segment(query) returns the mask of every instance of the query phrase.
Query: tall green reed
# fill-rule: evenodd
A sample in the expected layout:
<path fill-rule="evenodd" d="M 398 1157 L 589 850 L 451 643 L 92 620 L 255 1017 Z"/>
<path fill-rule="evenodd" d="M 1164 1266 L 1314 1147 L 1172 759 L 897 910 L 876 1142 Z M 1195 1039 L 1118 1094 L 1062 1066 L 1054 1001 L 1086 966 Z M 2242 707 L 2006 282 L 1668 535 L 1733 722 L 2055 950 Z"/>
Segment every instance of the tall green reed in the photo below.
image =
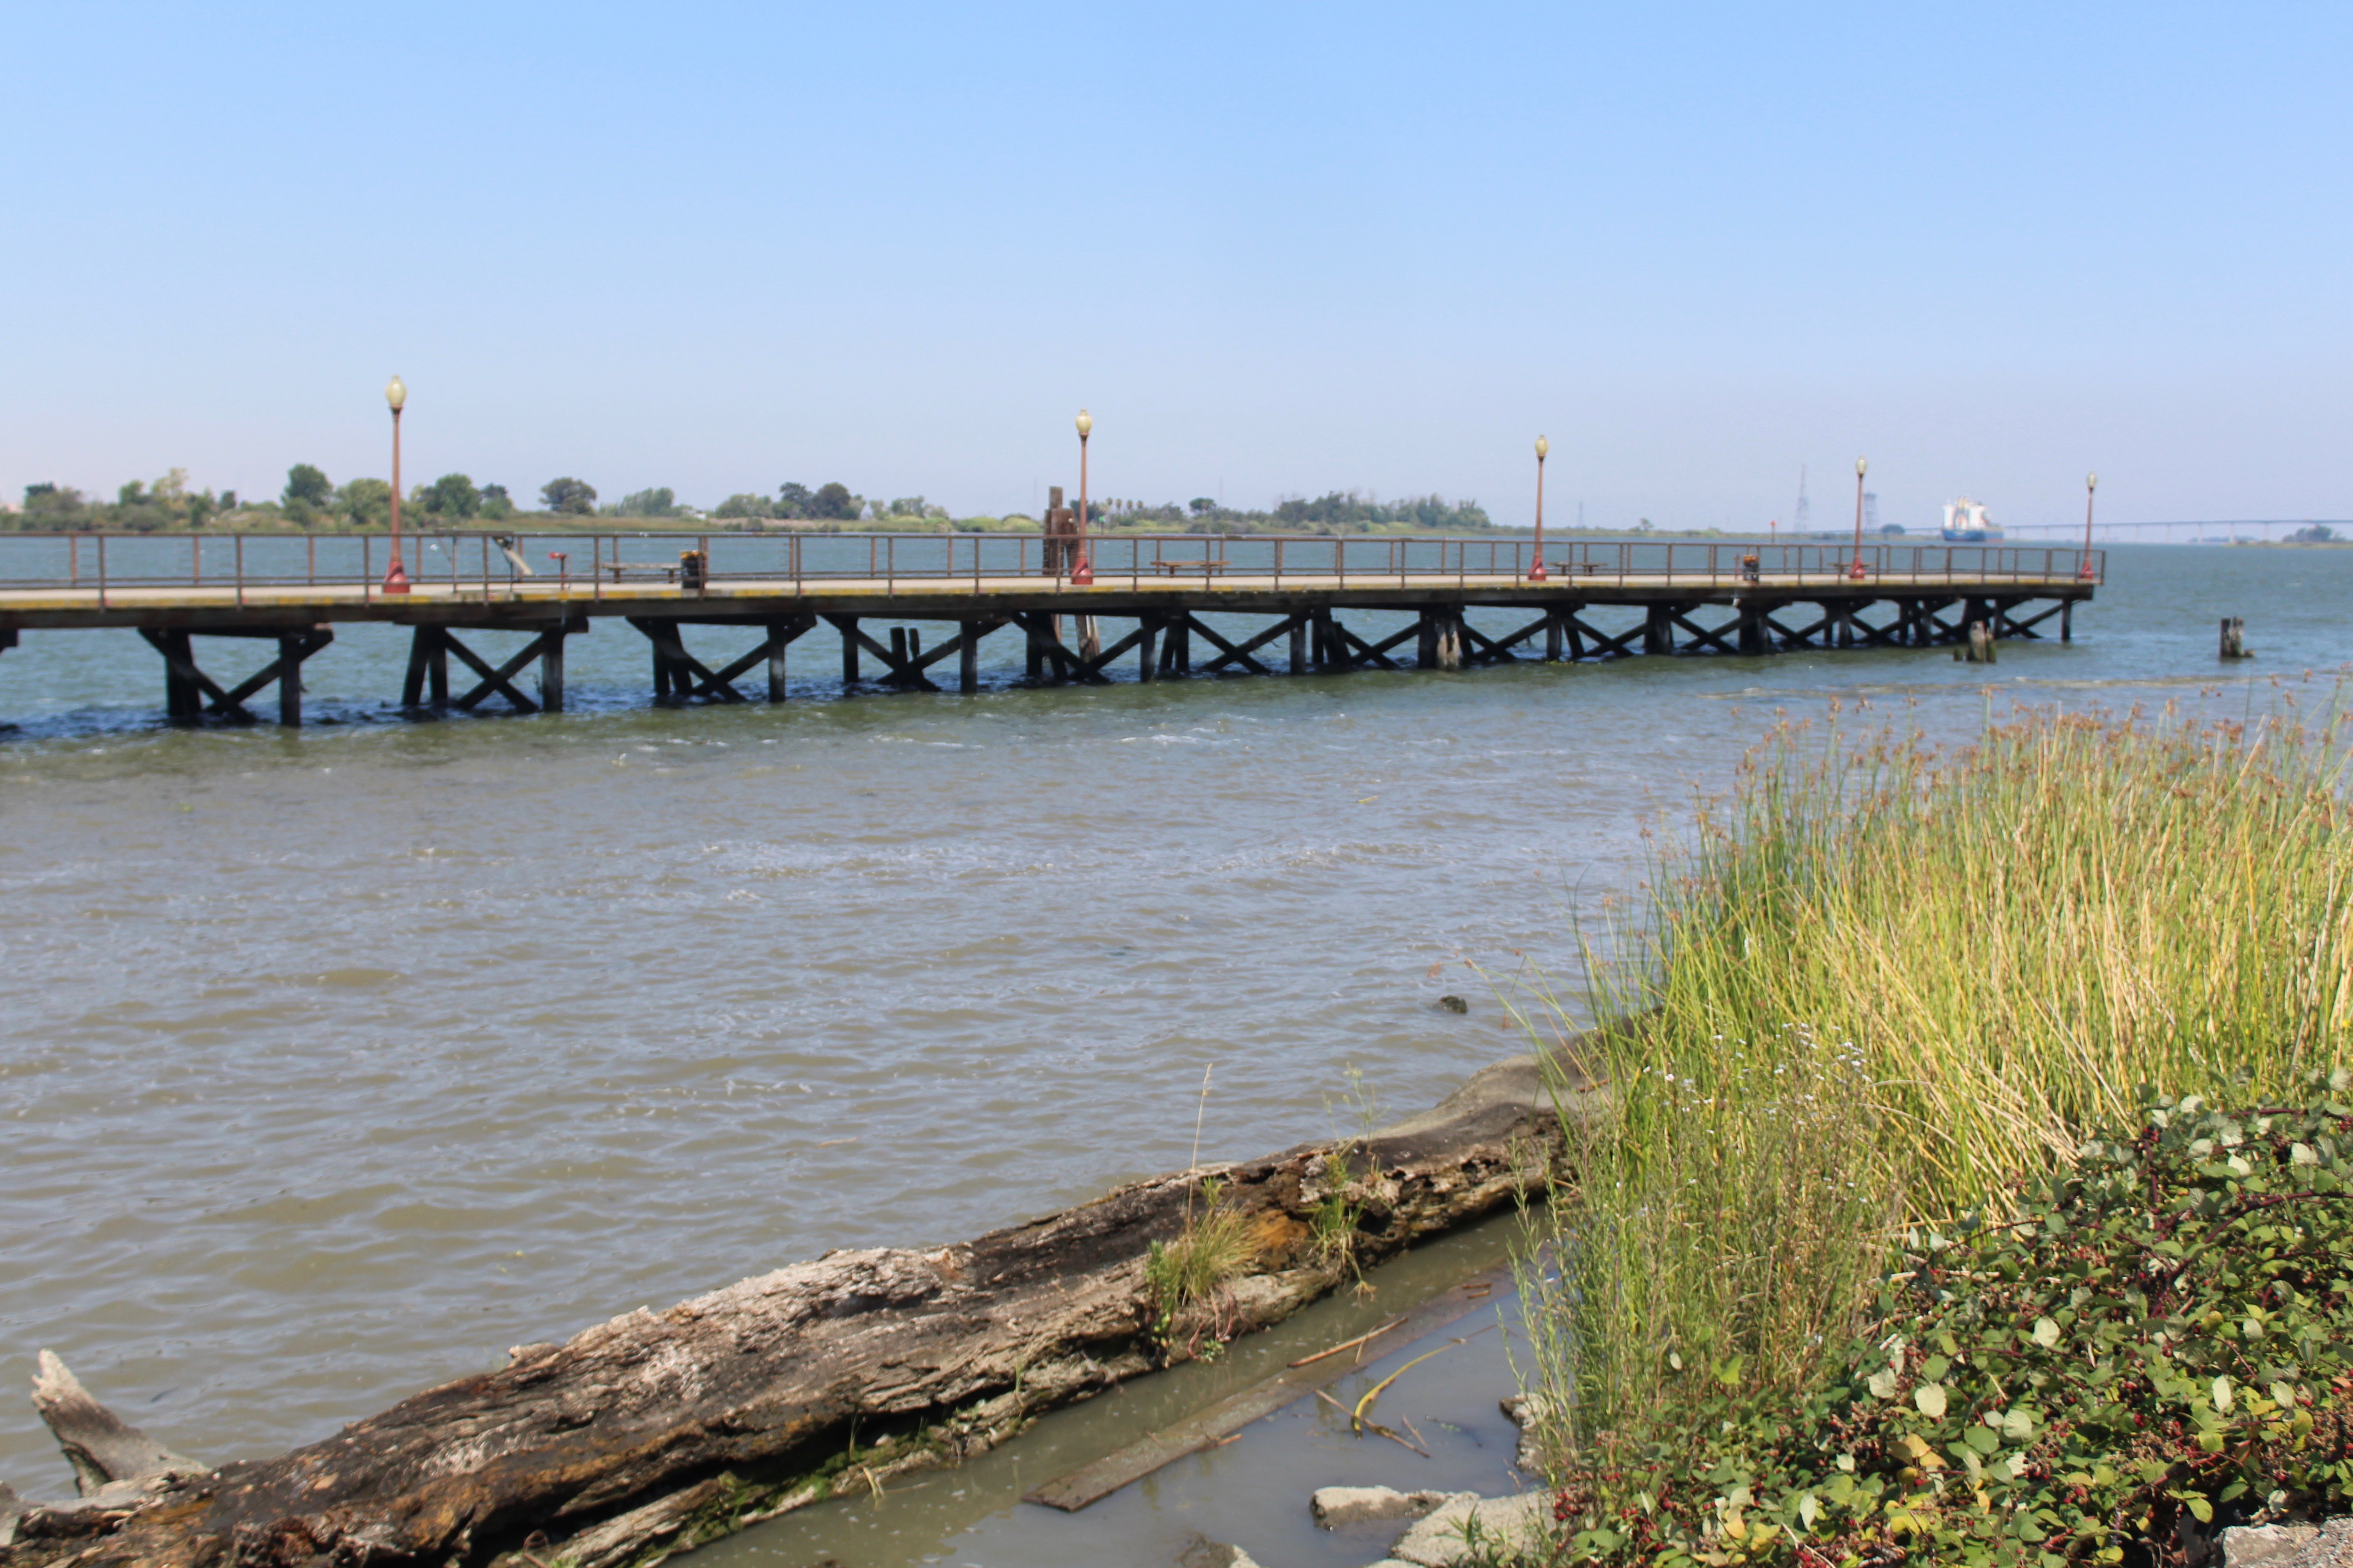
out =
<path fill-rule="evenodd" d="M 1702 808 L 1689 837 L 1654 865 L 1648 909 L 1586 963 L 1597 1015 L 1613 1022 L 1582 1039 L 1577 1068 L 1610 1090 L 1583 1131 L 1577 1175 L 1550 1208 L 1561 1272 L 1550 1285 L 1535 1279 L 1538 1374 L 1553 1396 L 1546 1439 L 1556 1456 L 1684 1419 L 1696 1395 L 1773 1395 L 1806 1386 L 1821 1350 L 1855 1331 L 1894 1235 L 2001 1203 L 2012 1180 L 2072 1155 L 2077 1128 L 2128 1117 L 2141 1084 L 2182 1093 L 2284 1089 L 2306 1068 L 2343 1060 L 2353 1019 L 2353 836 L 2345 832 L 2347 753 L 2338 713 L 2298 723 L 2291 699 L 2281 715 L 2249 723 L 2022 710 L 1963 748 L 1936 748 L 1914 733 L 1781 726 L 1746 761 L 1731 798 Z"/>

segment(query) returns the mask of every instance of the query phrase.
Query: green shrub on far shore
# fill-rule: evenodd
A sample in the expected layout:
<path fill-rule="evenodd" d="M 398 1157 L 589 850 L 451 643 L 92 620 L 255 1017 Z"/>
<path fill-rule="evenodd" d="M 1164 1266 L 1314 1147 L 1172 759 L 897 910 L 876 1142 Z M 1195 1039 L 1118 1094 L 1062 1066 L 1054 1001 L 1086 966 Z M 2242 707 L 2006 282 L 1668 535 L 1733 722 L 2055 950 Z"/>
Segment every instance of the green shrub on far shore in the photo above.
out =
<path fill-rule="evenodd" d="M 2054 1563 L 2168 1560 L 2150 1548 L 2239 1522 L 2344 1513 L 2353 1499 L 2353 1115 L 2341 1069 L 2287 1106 L 2214 1108 L 2197 1099 L 2151 1100 L 2137 1124 L 2087 1141 L 2075 1161 L 2006 1206 L 2007 1221 L 1907 1235 L 1862 1332 L 1829 1362 L 1820 1387 L 1794 1405 L 1724 1384 L 1708 1365 L 1686 1364 L 1675 1402 L 1690 1426 L 1601 1445 L 1567 1473 L 1558 1508 L 1569 1529 L 1564 1561 L 1659 1563 Z"/>

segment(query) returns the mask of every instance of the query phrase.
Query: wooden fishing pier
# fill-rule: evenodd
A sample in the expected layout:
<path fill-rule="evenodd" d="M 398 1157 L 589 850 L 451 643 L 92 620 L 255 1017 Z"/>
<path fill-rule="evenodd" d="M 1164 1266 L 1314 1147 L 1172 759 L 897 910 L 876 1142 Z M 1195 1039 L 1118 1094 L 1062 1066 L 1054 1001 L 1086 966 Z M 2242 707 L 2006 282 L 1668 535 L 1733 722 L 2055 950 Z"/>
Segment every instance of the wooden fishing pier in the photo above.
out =
<path fill-rule="evenodd" d="M 1001 633 L 1018 642 L 1029 682 L 1109 682 L 1131 659 L 1139 680 L 1226 673 L 1319 673 L 1707 653 L 1761 656 L 1794 651 L 1960 645 L 1979 658 L 2001 638 L 2072 637 L 2072 614 L 2103 581 L 2105 552 L 1969 546 L 1550 542 L 1541 569 L 1527 539 L 1115 534 L 1087 539 L 1082 563 L 1063 540 L 1034 534 L 524 534 L 478 531 L 409 534 L 400 542 L 408 591 L 385 592 L 385 537 L 16 535 L 0 538 L 0 651 L 32 631 L 135 630 L 160 654 L 171 720 L 251 721 L 253 699 L 274 686 L 280 722 L 301 722 L 301 668 L 346 625 L 385 624 L 410 631 L 403 710 L 471 710 L 494 700 L 520 712 L 563 709 L 566 641 L 612 621 L 646 638 L 657 700 L 786 700 L 788 649 L 822 626 L 837 635 L 841 687 L 978 690 L 982 645 Z M 199 638 L 259 642 L 269 656 L 249 676 L 223 681 L 198 661 Z M 493 661 L 465 639 L 477 633 L 523 633 L 527 642 Z M 725 652 L 689 652 L 688 631 Z"/>

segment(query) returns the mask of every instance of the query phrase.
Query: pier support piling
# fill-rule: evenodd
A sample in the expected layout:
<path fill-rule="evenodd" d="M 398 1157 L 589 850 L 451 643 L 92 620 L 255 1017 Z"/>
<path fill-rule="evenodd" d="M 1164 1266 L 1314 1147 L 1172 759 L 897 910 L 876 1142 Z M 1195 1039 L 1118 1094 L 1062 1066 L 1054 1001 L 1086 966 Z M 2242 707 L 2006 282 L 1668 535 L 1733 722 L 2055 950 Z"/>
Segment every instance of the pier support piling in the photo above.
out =
<path fill-rule="evenodd" d="M 279 719 L 282 724 L 298 728 L 301 721 L 301 663 L 333 641 L 333 631 L 325 625 L 296 628 L 280 627 L 209 631 L 205 635 L 274 642 L 276 658 L 234 688 L 224 689 L 199 668 L 193 652 L 192 631 L 184 628 L 142 629 L 142 634 L 165 660 L 166 710 L 170 722 L 193 726 L 208 715 L 243 724 L 258 721 L 245 702 L 273 681 L 280 686 Z"/>
<path fill-rule="evenodd" d="M 442 627 L 422 624 L 414 628 L 401 704 L 404 709 L 413 710 L 428 704 L 437 710 L 448 705 L 448 656 Z"/>

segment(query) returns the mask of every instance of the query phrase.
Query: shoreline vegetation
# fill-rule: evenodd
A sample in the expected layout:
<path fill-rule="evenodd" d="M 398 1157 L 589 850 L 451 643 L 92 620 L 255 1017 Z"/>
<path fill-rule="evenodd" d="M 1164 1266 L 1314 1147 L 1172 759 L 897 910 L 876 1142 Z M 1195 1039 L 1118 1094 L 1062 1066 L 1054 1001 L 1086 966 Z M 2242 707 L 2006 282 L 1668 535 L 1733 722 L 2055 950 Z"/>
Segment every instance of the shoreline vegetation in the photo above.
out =
<path fill-rule="evenodd" d="M 403 496 L 404 522 L 418 531 L 510 528 L 533 531 L 1041 532 L 1042 520 L 1029 511 L 956 517 L 922 495 L 871 500 L 835 481 L 816 488 L 788 481 L 774 495 L 737 493 L 708 511 L 681 504 L 668 487 L 638 491 L 603 505 L 593 485 L 563 476 L 540 488 L 538 510 L 527 510 L 504 488 L 453 472 Z M 382 479 L 360 478 L 337 485 L 313 465 L 297 464 L 278 498 L 259 500 L 191 487 L 186 469 L 174 468 L 156 481 L 129 481 L 111 503 L 51 482 L 27 485 L 21 504 L 0 503 L 0 531 L 177 533 L 209 531 L 343 533 L 388 528 L 393 490 Z M 1449 500 L 1435 494 L 1384 501 L 1357 492 L 1335 490 L 1315 498 L 1285 497 L 1270 509 L 1229 508 L 1210 496 L 1155 505 L 1113 497 L 1090 504 L 1090 531 L 1103 533 L 1206 533 L 1451 534 L 1494 531 L 1496 527 L 1475 500 Z"/>
<path fill-rule="evenodd" d="M 1526 1268 L 1540 1446 L 1559 1521 L 1555 1562 L 1592 1563 L 2194 1563 L 2223 1527 L 2343 1514 L 2353 1497 L 2353 836 L 2346 831 L 2348 717 L 2333 700 L 2307 719 L 2288 689 L 2275 716 L 2242 722 L 2023 710 L 1957 750 L 1891 730 L 1856 737 L 1784 723 L 1746 763 L 1729 803 L 1702 809 L 1690 839 L 1655 865 L 1647 910 L 1586 962 L 1601 1027 L 1578 1042 L 1586 1076 L 1609 1088 L 1540 1222 L 1559 1272 Z"/>

